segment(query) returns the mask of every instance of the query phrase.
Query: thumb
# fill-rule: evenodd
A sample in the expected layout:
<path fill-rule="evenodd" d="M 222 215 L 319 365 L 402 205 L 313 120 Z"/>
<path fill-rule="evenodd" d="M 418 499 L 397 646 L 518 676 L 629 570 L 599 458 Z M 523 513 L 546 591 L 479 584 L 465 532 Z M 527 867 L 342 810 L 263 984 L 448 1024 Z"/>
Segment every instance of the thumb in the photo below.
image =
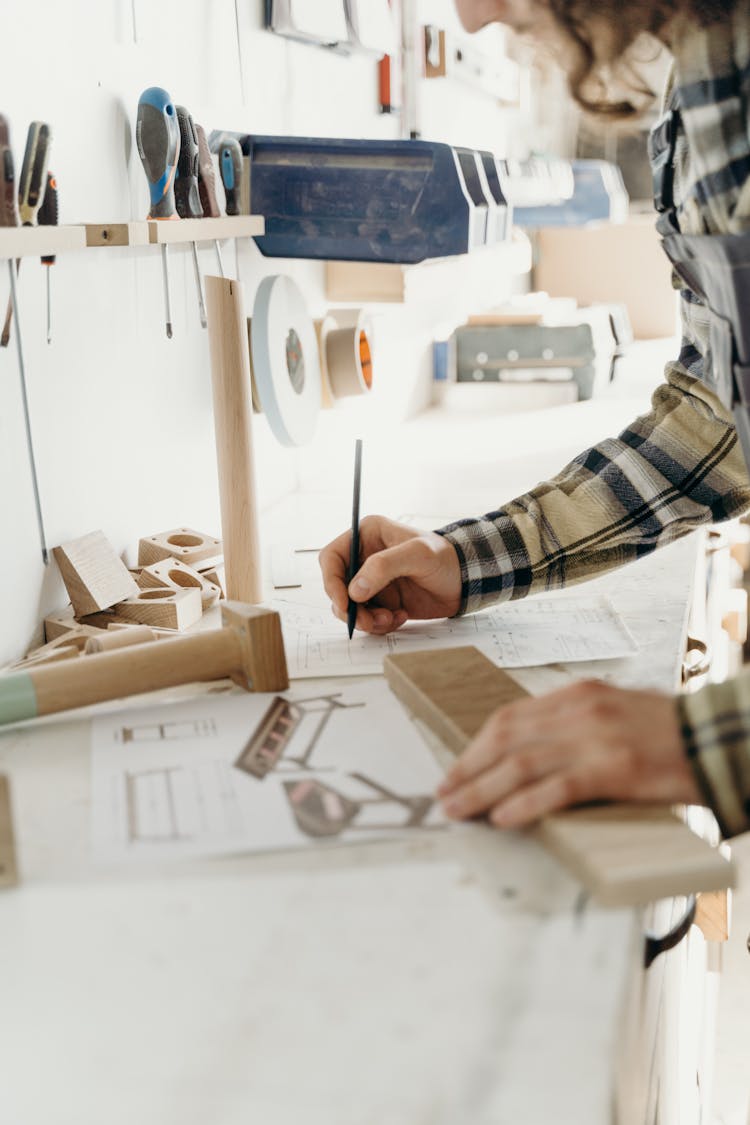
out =
<path fill-rule="evenodd" d="M 349 585 L 349 593 L 354 601 L 363 602 L 375 596 L 391 582 L 400 577 L 414 577 L 419 571 L 424 548 L 416 537 L 401 544 L 378 552 L 368 557 Z"/>

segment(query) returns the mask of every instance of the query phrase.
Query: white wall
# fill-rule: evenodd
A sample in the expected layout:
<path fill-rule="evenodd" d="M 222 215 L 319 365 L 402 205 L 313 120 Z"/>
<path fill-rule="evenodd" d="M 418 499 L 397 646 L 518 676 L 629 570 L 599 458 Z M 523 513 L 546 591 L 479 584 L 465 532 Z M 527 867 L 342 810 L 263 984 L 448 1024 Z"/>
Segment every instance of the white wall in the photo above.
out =
<path fill-rule="evenodd" d="M 25 5 L 6 1 L 1 43 L 2 111 L 10 121 L 17 168 L 21 163 L 27 126 L 32 119 L 48 120 L 54 132 L 50 166 L 59 181 L 61 223 L 145 218 L 149 196 L 133 138 L 136 103 L 145 86 L 162 85 L 207 128 L 317 135 L 398 136 L 398 119 L 378 114 L 375 63 L 364 57 L 347 58 L 278 38 L 262 30 L 262 0 L 237 0 L 244 83 L 241 79 L 233 0 L 51 0 Z M 44 270 L 34 258 L 25 260 L 19 276 L 19 297 L 36 458 L 49 545 L 101 528 L 130 561 L 139 536 L 182 524 L 217 533 L 219 524 L 207 336 L 199 324 L 189 251 L 179 246 L 170 251 L 174 339 L 165 339 L 160 258 L 156 249 L 103 249 L 61 255 L 52 271 L 53 342 L 45 343 Z M 44 570 L 39 549 L 23 425 L 15 347 L 0 352 L 0 661 L 16 658 L 37 638 L 41 618 L 68 600 L 54 564 Z M 264 505 L 297 485 L 300 464 L 325 471 L 327 450 L 377 413 L 395 422 L 424 398 L 432 323 L 398 309 L 379 317 L 384 340 L 401 361 L 378 370 L 380 386 L 371 404 L 354 404 L 326 419 L 305 457 L 276 446 L 261 418 L 257 428 L 261 499 Z M 450 139 L 502 149 L 507 142 L 508 113 L 464 90 L 454 94 L 432 82 L 424 97 L 426 137 L 450 132 Z M 265 260 L 251 242 L 239 253 L 248 311 L 257 281 L 267 272 L 289 272 L 300 283 L 316 316 L 326 308 L 322 264 Z M 450 20 L 453 9 L 443 0 L 424 4 L 426 18 Z M 7 270 L 2 262 L 0 308 L 6 308 Z M 206 272 L 215 272 L 211 250 L 199 251 Z M 224 259 L 234 269 L 234 254 L 227 244 Z"/>

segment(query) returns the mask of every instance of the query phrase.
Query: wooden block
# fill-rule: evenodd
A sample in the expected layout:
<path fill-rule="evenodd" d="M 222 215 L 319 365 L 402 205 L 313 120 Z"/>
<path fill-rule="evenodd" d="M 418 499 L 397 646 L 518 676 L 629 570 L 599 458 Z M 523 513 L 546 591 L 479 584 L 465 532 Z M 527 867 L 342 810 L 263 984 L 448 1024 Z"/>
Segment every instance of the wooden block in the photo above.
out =
<path fill-rule="evenodd" d="M 0 887 L 10 887 L 18 884 L 18 875 L 10 798 L 10 790 L 8 778 L 0 773 Z"/>
<path fill-rule="evenodd" d="M 220 599 L 226 598 L 226 586 L 225 569 L 222 563 L 205 570 L 199 570 L 203 577 L 208 581 L 219 588 L 220 594 Z"/>
<path fill-rule="evenodd" d="M 104 224 L 85 224 L 86 247 L 115 246 L 143 246 L 149 244 L 149 227 L 146 221 L 135 221 Z"/>
<path fill-rule="evenodd" d="M 454 753 L 459 754 L 478 732 L 487 717 L 493 710 L 528 694 L 510 675 L 498 668 L 472 645 L 430 652 L 419 652 L 385 657 L 384 672 L 393 691 L 417 717 L 421 719 Z"/>
<path fill-rule="evenodd" d="M 72 606 L 68 606 L 65 610 L 47 616 L 44 620 L 44 636 L 46 642 L 50 642 L 65 633 L 76 629 L 77 624 Z"/>
<path fill-rule="evenodd" d="M 218 601 L 221 595 L 221 588 L 196 570 L 176 559 L 168 558 L 143 568 L 138 576 L 138 584 L 141 589 L 160 587 L 167 587 L 175 589 L 188 588 L 196 588 L 200 591 L 204 611 Z"/>
<path fill-rule="evenodd" d="M 608 906 L 629 906 L 671 896 L 719 890 L 735 884 L 735 866 L 695 833 L 667 807 L 651 805 L 602 805 L 572 809 L 543 818 L 530 832 L 572 872 L 600 904 Z M 385 656 L 383 670 L 394 693 L 455 753 L 460 753 L 496 708 L 528 694 L 511 677 L 473 647 Z"/>
<path fill-rule="evenodd" d="M 694 923 L 701 931 L 707 941 L 726 942 L 729 937 L 729 895 L 725 889 L 713 892 L 705 892 L 698 895 Z"/>
<path fill-rule="evenodd" d="M 53 553 L 58 564 L 72 604 L 76 617 L 106 609 L 137 592 L 138 587 L 129 571 L 101 531 L 96 531 L 53 548 Z"/>
<path fill-rule="evenodd" d="M 180 631 L 186 629 L 202 617 L 202 604 L 200 591 L 196 589 L 187 589 L 159 588 L 157 589 L 139 590 L 137 594 L 118 604 L 116 608 L 120 617 L 137 623 Z"/>
<path fill-rule="evenodd" d="M 178 528 L 141 539 L 139 543 L 138 563 L 140 567 L 146 567 L 165 559 L 175 558 L 195 569 L 196 564 L 201 563 L 206 567 L 217 564 L 222 561 L 222 547 L 221 540 L 189 528 Z"/>

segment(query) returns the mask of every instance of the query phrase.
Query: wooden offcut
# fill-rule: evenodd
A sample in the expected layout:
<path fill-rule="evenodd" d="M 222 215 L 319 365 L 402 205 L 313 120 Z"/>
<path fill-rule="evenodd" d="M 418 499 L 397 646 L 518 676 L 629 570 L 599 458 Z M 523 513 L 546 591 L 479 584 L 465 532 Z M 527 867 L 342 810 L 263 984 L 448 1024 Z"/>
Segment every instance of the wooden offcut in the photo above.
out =
<path fill-rule="evenodd" d="M 164 559 L 174 558 L 191 567 L 199 565 L 206 567 L 220 564 L 222 557 L 222 544 L 220 540 L 210 535 L 191 528 L 180 527 L 139 539 L 138 564 L 141 568 L 152 565 Z"/>
<path fill-rule="evenodd" d="M 177 559 L 164 559 L 141 570 L 137 579 L 138 585 L 143 589 L 163 587 L 170 587 L 174 589 L 196 588 L 200 591 L 204 611 L 216 603 L 221 595 L 221 588 L 196 570 Z"/>
<path fill-rule="evenodd" d="M 181 631 L 187 629 L 201 618 L 203 610 L 200 590 L 195 588 L 191 589 L 159 588 L 140 590 L 132 597 L 118 604 L 116 610 L 119 617 L 140 624 Z"/>
<path fill-rule="evenodd" d="M 53 548 L 53 554 L 58 565 L 76 617 L 106 609 L 137 592 L 138 588 L 134 579 L 107 539 L 101 531 L 94 531 L 84 536 L 67 542 Z"/>
<path fill-rule="evenodd" d="M 668 806 L 616 804 L 581 807 L 546 816 L 530 832 L 566 866 L 602 906 L 628 906 L 674 895 L 720 890 L 734 885 L 736 872 L 733 863 L 696 835 Z M 516 681 L 472 646 L 385 656 L 384 672 L 392 689 L 407 707 L 456 754 L 461 753 L 496 708 L 528 695 Z"/>

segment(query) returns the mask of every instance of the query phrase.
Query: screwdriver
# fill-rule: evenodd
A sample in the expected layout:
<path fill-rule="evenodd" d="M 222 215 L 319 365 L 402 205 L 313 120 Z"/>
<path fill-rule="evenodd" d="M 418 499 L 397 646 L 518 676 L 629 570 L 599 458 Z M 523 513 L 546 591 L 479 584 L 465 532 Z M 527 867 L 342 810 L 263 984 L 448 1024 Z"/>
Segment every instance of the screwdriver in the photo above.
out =
<path fill-rule="evenodd" d="M 58 206 L 58 191 L 56 179 L 49 171 L 47 177 L 47 184 L 42 203 L 38 212 L 38 222 L 40 226 L 49 225 L 58 226 L 59 215 Z M 56 258 L 53 254 L 42 256 L 41 262 L 46 268 L 47 329 L 47 343 L 51 344 L 51 305 L 50 282 L 50 268 L 55 262 Z"/>
<path fill-rule="evenodd" d="M 242 174 L 242 152 L 239 141 L 235 138 L 226 135 L 222 137 L 219 149 L 219 168 L 226 195 L 226 214 L 232 216 L 240 214 L 239 204 Z"/>
<path fill-rule="evenodd" d="M 198 184 L 199 156 L 198 140 L 193 120 L 185 106 L 177 106 L 176 111 L 180 134 L 180 148 L 175 185 L 175 196 L 178 215 L 183 219 L 203 218 L 203 211 Z M 192 240 L 191 245 L 201 324 L 204 329 L 207 325 L 196 241 Z"/>
<path fill-rule="evenodd" d="M 136 133 L 136 140 L 139 153 L 149 183 L 150 197 L 149 219 L 166 220 L 179 220 L 175 205 L 174 181 L 180 148 L 180 133 L 175 108 L 167 91 L 159 87 L 149 87 L 141 95 L 138 105 Z M 169 284 L 167 244 L 161 243 L 167 338 L 172 338 L 171 306 Z"/>
<path fill-rule="evenodd" d="M 198 184 L 204 217 L 220 217 L 220 211 L 216 197 L 214 164 L 205 131 L 201 125 L 196 123 L 195 127 L 198 140 L 199 154 Z M 220 276 L 224 277 L 224 272 L 222 258 L 218 240 L 214 240 L 214 245 L 216 253 Z"/>
<path fill-rule="evenodd" d="M 11 308 L 15 310 L 16 324 L 16 338 L 22 403 L 33 493 L 43 561 L 46 566 L 49 562 L 36 469 L 31 429 L 18 308 L 16 285 L 16 270 L 12 259 L 8 259 Z M 20 225 L 20 215 L 16 203 L 16 188 L 14 168 L 8 125 L 6 119 L 0 114 L 0 172 L 2 179 L 0 194 L 0 226 L 16 227 Z"/>
<path fill-rule="evenodd" d="M 238 140 L 223 132 L 215 132 L 211 136 L 211 147 L 213 152 L 218 153 L 220 174 L 225 191 L 226 203 L 226 212 L 229 217 L 241 214 L 239 204 L 241 196 L 242 170 L 242 150 Z M 236 274 L 239 279 L 239 252 L 238 243 L 235 238 L 235 244 Z"/>
<path fill-rule="evenodd" d="M 22 225 L 36 226 L 37 212 L 42 201 L 46 185 L 47 167 L 51 137 L 51 129 L 46 123 L 35 121 L 29 126 L 24 157 L 18 191 L 19 211 Z M 13 313 L 12 302 L 9 301 L 0 346 L 6 347 L 9 341 L 11 321 Z M 16 271 L 20 270 L 20 258 L 16 264 Z"/>

